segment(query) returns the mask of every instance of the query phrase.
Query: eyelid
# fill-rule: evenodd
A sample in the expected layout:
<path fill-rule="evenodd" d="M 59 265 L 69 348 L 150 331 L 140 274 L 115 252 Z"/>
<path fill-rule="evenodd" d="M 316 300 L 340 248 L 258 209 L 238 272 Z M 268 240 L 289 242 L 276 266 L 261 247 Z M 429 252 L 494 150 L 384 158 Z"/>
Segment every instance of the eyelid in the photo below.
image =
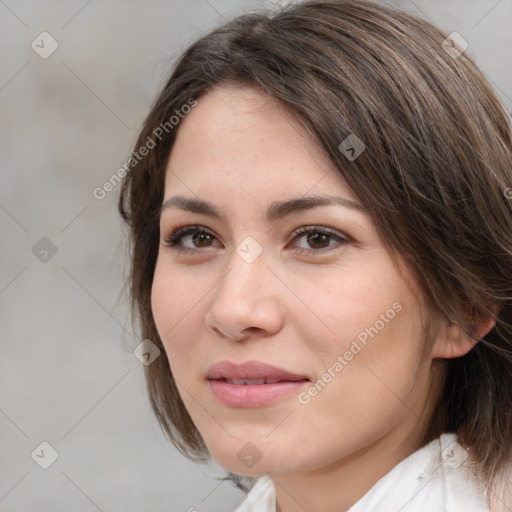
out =
<path fill-rule="evenodd" d="M 326 247 L 318 249 L 313 249 L 295 248 L 296 252 L 308 255 L 321 255 L 333 251 L 346 244 L 351 242 L 351 238 L 337 230 L 326 226 L 312 225 L 307 225 L 295 229 L 291 236 L 290 241 L 300 240 L 304 234 L 313 233 L 319 233 L 327 235 L 333 239 L 338 239 L 337 243 L 330 244 Z"/>
<path fill-rule="evenodd" d="M 175 227 L 168 230 L 169 235 L 164 236 L 164 245 L 177 251 L 194 251 L 199 250 L 199 248 L 193 249 L 186 247 L 179 246 L 177 242 L 181 240 L 185 236 L 196 233 L 204 233 L 218 239 L 217 235 L 212 231 L 204 226 L 200 225 L 180 225 Z"/>
<path fill-rule="evenodd" d="M 318 232 L 326 234 L 331 236 L 336 237 L 342 240 L 349 241 L 350 239 L 347 235 L 335 229 L 326 226 L 316 225 L 306 225 L 295 229 L 291 235 L 288 241 L 294 240 L 299 235 L 312 232 Z"/>

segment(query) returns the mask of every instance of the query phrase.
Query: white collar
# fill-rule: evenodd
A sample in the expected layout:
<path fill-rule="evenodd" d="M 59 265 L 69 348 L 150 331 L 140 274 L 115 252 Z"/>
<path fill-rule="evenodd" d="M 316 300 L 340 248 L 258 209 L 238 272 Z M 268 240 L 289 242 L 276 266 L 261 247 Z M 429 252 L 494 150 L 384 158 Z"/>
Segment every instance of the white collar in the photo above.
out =
<path fill-rule="evenodd" d="M 427 511 L 452 512 L 489 512 L 488 498 L 484 484 L 473 479 L 468 469 L 467 460 L 467 452 L 457 443 L 455 434 L 444 434 L 403 460 L 384 476 L 346 512 L 423 512 Z M 276 500 L 275 487 L 269 475 L 259 478 L 243 502 L 234 512 L 276 512 Z"/>

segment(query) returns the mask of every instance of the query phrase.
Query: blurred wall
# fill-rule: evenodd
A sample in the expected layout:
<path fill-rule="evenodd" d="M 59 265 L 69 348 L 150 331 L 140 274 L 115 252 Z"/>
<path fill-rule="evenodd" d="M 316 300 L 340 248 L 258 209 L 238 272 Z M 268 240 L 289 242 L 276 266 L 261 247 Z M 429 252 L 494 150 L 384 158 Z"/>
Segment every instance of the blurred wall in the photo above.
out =
<path fill-rule="evenodd" d="M 0 307 L 2 331 L 0 369 L 0 512 L 186 511 L 193 506 L 198 512 L 233 511 L 245 496 L 229 484 L 214 479 L 226 473 L 216 465 L 197 465 L 183 458 L 164 437 L 148 406 L 142 364 L 131 351 L 139 342 L 132 334 L 126 304 L 119 297 L 127 262 L 121 223 L 116 212 L 117 188 L 98 200 L 92 194 L 125 162 L 142 121 L 177 55 L 193 40 L 232 15 L 265 4 L 258 0 L 173 0 L 145 2 L 141 0 L 49 0 L 38 2 L 23 0 L 0 0 L 1 65 L 0 70 L 0 222 L 2 238 L 0 277 Z M 512 46 L 512 0 L 419 1 L 405 0 L 395 3 L 434 21 L 448 32 L 457 31 L 469 42 L 469 49 L 504 100 L 512 109 L 512 73 L 510 57 Z"/>

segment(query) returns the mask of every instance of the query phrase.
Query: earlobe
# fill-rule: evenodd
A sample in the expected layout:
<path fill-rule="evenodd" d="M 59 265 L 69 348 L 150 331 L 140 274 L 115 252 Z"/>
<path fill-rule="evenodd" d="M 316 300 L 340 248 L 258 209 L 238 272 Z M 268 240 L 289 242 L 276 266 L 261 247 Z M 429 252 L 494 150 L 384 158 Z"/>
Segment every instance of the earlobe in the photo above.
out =
<path fill-rule="evenodd" d="M 470 333 L 457 323 L 446 320 L 446 323 L 442 326 L 433 346 L 432 354 L 432 358 L 457 358 L 465 355 L 474 347 L 477 342 L 490 332 L 495 325 L 495 318 L 485 317 L 480 317 L 475 319 L 471 322 L 471 329 Z"/>

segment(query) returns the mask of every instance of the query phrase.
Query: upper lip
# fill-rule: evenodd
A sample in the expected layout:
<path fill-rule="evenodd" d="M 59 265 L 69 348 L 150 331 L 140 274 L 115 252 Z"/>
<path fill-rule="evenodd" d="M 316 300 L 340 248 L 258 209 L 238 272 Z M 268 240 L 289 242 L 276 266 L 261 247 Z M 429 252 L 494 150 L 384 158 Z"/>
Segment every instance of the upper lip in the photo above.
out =
<path fill-rule="evenodd" d="M 207 373 L 207 379 L 211 380 L 234 379 L 251 379 L 266 378 L 277 379 L 280 381 L 292 381 L 309 380 L 307 376 L 295 373 L 257 361 L 250 361 L 242 363 L 236 363 L 229 361 L 221 361 L 211 366 Z"/>

